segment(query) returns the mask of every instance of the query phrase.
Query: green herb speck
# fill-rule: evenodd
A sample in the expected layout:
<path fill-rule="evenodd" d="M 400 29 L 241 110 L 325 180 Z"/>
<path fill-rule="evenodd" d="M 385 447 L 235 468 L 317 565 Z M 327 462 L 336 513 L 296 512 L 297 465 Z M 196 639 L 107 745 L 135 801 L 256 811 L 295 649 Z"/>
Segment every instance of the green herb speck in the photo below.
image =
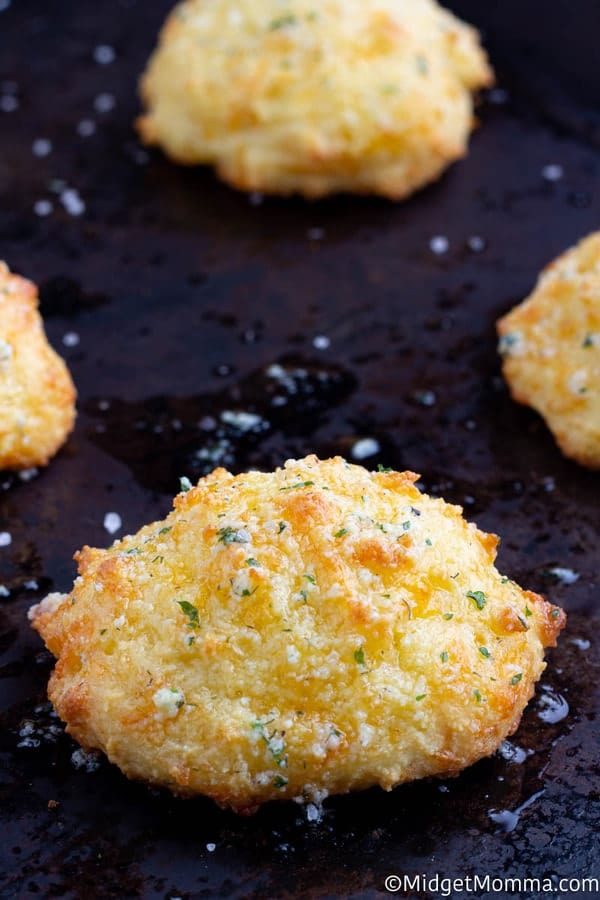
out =
<path fill-rule="evenodd" d="M 365 666 L 365 661 L 364 650 L 362 646 L 357 650 L 355 650 L 353 656 L 355 661 L 358 665 Z"/>
<path fill-rule="evenodd" d="M 279 523 L 278 534 L 280 534 L 286 529 L 287 525 L 288 524 L 283 521 L 280 521 Z"/>
<path fill-rule="evenodd" d="M 277 775 L 273 782 L 273 786 L 279 789 L 283 788 L 288 784 L 288 780 L 282 776 Z"/>
<path fill-rule="evenodd" d="M 472 599 L 475 603 L 477 608 L 481 610 L 486 606 L 487 599 L 483 591 L 477 590 L 479 591 L 470 591 L 466 593 L 467 598 Z"/>
<path fill-rule="evenodd" d="M 226 526 L 218 530 L 218 542 L 221 542 L 225 544 L 236 543 L 247 543 L 249 540 L 249 536 L 244 529 L 237 529 L 230 526 Z"/>
<path fill-rule="evenodd" d="M 192 488 L 192 484 L 190 480 L 187 476 L 183 476 L 179 478 L 180 486 L 180 492 L 188 492 Z"/>
<path fill-rule="evenodd" d="M 303 577 L 311 583 L 311 584 L 316 585 L 317 581 L 315 576 L 310 574 L 304 574 Z"/>
<path fill-rule="evenodd" d="M 481 702 L 482 698 L 480 691 L 477 689 L 476 688 L 473 692 L 473 696 L 477 699 L 478 702 Z"/>
<path fill-rule="evenodd" d="M 349 533 L 347 529 L 346 528 L 342 528 L 334 534 L 335 539 L 336 538 L 340 538 L 344 536 Z"/>
<path fill-rule="evenodd" d="M 272 31 L 278 30 L 287 27 L 295 25 L 298 23 L 298 17 L 293 14 L 287 14 L 272 20 L 269 24 L 269 30 Z"/>
<path fill-rule="evenodd" d="M 514 686 L 518 684 L 521 681 L 522 677 L 522 673 L 516 673 L 510 680 L 510 684 Z"/>
<path fill-rule="evenodd" d="M 390 467 L 386 467 L 381 464 L 378 464 L 377 469 L 378 473 L 389 473 L 395 471 Z"/>
<path fill-rule="evenodd" d="M 159 530 L 158 535 L 162 535 L 167 533 L 171 531 L 172 530 L 172 526 L 165 526 Z"/>
<path fill-rule="evenodd" d="M 428 695 L 424 694 L 418 694 L 420 695 L 416 695 L 415 699 L 416 701 L 420 701 L 426 697 Z"/>
<path fill-rule="evenodd" d="M 442 617 L 446 620 L 451 620 L 454 616 L 454 614 L 452 613 L 445 613 Z"/>
<path fill-rule="evenodd" d="M 440 660 L 441 658 L 442 663 L 446 663 L 448 661 L 449 655 L 447 651 L 443 651 L 440 655 Z"/>
<path fill-rule="evenodd" d="M 258 561 L 254 558 L 249 558 L 245 560 L 245 565 L 248 567 L 258 567 L 259 565 Z"/>
<path fill-rule="evenodd" d="M 485 658 L 490 658 L 491 654 L 487 647 L 483 646 L 482 645 L 479 649 L 480 654 Z"/>
<path fill-rule="evenodd" d="M 182 611 L 188 618 L 188 628 L 196 629 L 200 627 L 199 615 L 198 610 L 195 606 L 187 601 L 180 601 L 176 600 Z"/>
<path fill-rule="evenodd" d="M 298 482 L 288 486 L 285 486 L 279 489 L 281 491 L 293 490 L 311 486 L 315 485 L 313 481 L 304 481 L 302 482 Z"/>

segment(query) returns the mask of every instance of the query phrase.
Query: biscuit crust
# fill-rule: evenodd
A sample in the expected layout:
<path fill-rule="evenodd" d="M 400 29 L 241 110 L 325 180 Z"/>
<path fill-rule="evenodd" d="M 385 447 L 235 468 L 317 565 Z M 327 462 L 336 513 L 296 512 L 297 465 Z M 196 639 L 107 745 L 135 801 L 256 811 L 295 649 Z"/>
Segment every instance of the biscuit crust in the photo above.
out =
<path fill-rule="evenodd" d="M 11 273 L 5 263 L 0 261 L 0 469 L 20 469 L 45 465 L 63 444 L 73 427 L 75 416 L 75 389 L 66 365 L 48 343 L 38 309 L 38 291 L 33 283 Z"/>
<path fill-rule="evenodd" d="M 99 748 L 130 777 L 165 786 L 180 795 L 206 794 L 222 805 L 247 814 L 272 799 L 318 800 L 330 794 L 381 785 L 384 789 L 425 776 L 450 776 L 494 750 L 516 727 L 544 667 L 544 647 L 554 645 L 565 620 L 563 612 L 499 574 L 493 565 L 497 539 L 463 520 L 460 508 L 420 493 L 413 472 L 371 472 L 338 458 L 321 462 L 313 455 L 269 474 L 255 472 L 234 477 L 220 468 L 177 497 L 170 515 L 103 550 L 86 547 L 78 554 L 79 575 L 70 594 L 53 594 L 30 610 L 31 622 L 58 660 L 49 685 L 49 697 L 74 738 L 87 748 Z"/>
<path fill-rule="evenodd" d="M 503 358 L 503 371 L 513 398 L 518 402 L 532 407 L 544 418 L 563 453 L 583 465 L 595 469 L 600 469 L 600 231 L 590 235 L 551 263 L 542 273 L 531 296 L 498 321 L 499 351 Z"/>
<path fill-rule="evenodd" d="M 171 158 L 183 164 L 214 164 L 221 179 L 242 190 L 316 197 L 338 192 L 374 193 L 398 200 L 438 177 L 451 162 L 465 155 L 473 120 L 473 92 L 490 85 L 494 77 L 476 31 L 431 0 L 323 0 L 318 5 L 300 0 L 185 0 L 170 13 L 141 82 L 141 95 L 147 111 L 136 123 L 144 143 L 160 145 Z"/>

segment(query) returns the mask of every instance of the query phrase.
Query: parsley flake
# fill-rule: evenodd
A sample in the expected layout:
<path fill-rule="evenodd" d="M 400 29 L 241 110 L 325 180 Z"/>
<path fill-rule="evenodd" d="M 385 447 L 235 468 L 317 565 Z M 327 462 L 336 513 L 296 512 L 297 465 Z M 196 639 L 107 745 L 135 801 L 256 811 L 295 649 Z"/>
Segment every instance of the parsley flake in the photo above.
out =
<path fill-rule="evenodd" d="M 221 542 L 225 544 L 236 543 L 248 543 L 250 540 L 250 534 L 244 529 L 237 529 L 230 526 L 226 526 L 218 530 L 218 542 Z"/>
<path fill-rule="evenodd" d="M 475 603 L 478 610 L 481 610 L 485 607 L 487 600 L 485 593 L 479 590 L 477 591 L 470 591 L 466 593 L 467 598 L 472 599 Z"/>
<path fill-rule="evenodd" d="M 516 673 L 510 680 L 510 684 L 514 686 L 515 686 L 521 681 L 522 677 L 522 673 Z"/>
<path fill-rule="evenodd" d="M 440 655 L 440 660 L 441 658 L 442 663 L 446 663 L 449 659 L 449 655 L 447 651 L 443 651 Z"/>
<path fill-rule="evenodd" d="M 288 784 L 288 780 L 282 776 L 278 775 L 274 779 L 273 786 L 279 789 L 281 789 Z"/>
<path fill-rule="evenodd" d="M 410 521 L 404 521 L 402 524 L 403 530 L 407 531 L 408 530 L 411 528 L 411 524 Z"/>
<path fill-rule="evenodd" d="M 158 535 L 162 535 L 167 533 L 171 531 L 172 530 L 172 526 L 165 526 L 159 530 Z"/>
<path fill-rule="evenodd" d="M 340 538 L 348 534 L 349 533 L 347 529 L 346 528 L 342 528 L 334 534 L 335 539 L 336 538 Z"/>
<path fill-rule="evenodd" d="M 192 488 L 192 484 L 190 480 L 187 476 L 183 476 L 179 478 L 180 484 L 180 491 L 186 493 Z"/>
<path fill-rule="evenodd" d="M 311 583 L 311 584 L 316 585 L 317 582 L 315 576 L 310 574 L 304 574 L 303 577 Z"/>
<path fill-rule="evenodd" d="M 473 692 L 473 695 L 479 703 L 480 702 L 482 701 L 482 697 L 480 691 L 477 689 L 476 688 Z"/>
<path fill-rule="evenodd" d="M 428 695 L 424 694 L 418 694 L 420 695 L 416 695 L 415 699 L 416 701 L 420 701 L 426 697 Z"/>
<path fill-rule="evenodd" d="M 389 473 L 395 471 L 390 467 L 386 467 L 381 464 L 378 464 L 377 469 L 378 473 Z"/>
<path fill-rule="evenodd" d="M 254 558 L 249 558 L 245 560 L 245 565 L 248 567 L 258 567 L 259 565 L 258 561 Z"/>
<path fill-rule="evenodd" d="M 354 659 L 358 665 L 363 666 L 365 665 L 365 659 L 364 650 L 362 646 L 357 650 L 355 650 L 353 655 Z"/>
<path fill-rule="evenodd" d="M 483 646 L 479 647 L 479 649 L 480 654 L 485 658 L 490 658 L 491 656 L 490 652 L 487 647 Z"/>
<path fill-rule="evenodd" d="M 269 30 L 272 31 L 279 30 L 283 28 L 296 25 L 298 22 L 298 17 L 293 14 L 287 14 L 274 19 L 269 24 Z"/>
<path fill-rule="evenodd" d="M 451 620 L 454 616 L 454 614 L 452 613 L 445 613 L 442 617 L 446 620 Z"/>
<path fill-rule="evenodd" d="M 311 486 L 315 485 L 313 481 L 304 481 L 302 482 L 298 482 L 288 486 L 285 486 L 279 489 L 281 491 L 293 490 Z"/>
<path fill-rule="evenodd" d="M 199 615 L 198 610 L 195 606 L 187 601 L 177 601 L 183 613 L 188 617 L 188 628 L 197 629 L 200 627 Z"/>
<path fill-rule="evenodd" d="M 288 524 L 283 521 L 280 521 L 279 523 L 278 534 L 280 534 L 286 529 L 287 525 Z"/>

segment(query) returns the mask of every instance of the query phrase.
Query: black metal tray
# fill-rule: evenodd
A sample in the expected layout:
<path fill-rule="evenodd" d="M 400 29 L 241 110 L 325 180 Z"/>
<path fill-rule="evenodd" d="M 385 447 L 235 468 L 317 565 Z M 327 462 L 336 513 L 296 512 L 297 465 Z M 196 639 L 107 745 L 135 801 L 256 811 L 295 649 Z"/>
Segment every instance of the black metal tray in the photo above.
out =
<path fill-rule="evenodd" d="M 76 433 L 49 468 L 28 481 L 8 474 L 0 477 L 0 531 L 9 531 L 13 543 L 0 549 L 0 581 L 10 593 L 0 599 L 0 748 L 1 896 L 6 897 L 265 897 L 383 897 L 388 874 L 551 878 L 600 876 L 599 586 L 600 479 L 562 458 L 538 416 L 511 403 L 500 377 L 493 322 L 529 291 L 541 266 L 599 224 L 598 150 L 597 3 L 450 3 L 482 28 L 500 75 L 500 87 L 484 98 L 469 157 L 439 182 L 401 206 L 374 199 L 340 198 L 316 204 L 245 197 L 222 187 L 207 171 L 182 169 L 140 148 L 130 127 L 137 110 L 135 84 L 170 3 L 15 0 L 0 5 L 0 258 L 39 283 L 48 334 L 68 360 L 80 393 Z M 219 461 L 236 471 L 252 465 L 267 468 L 309 451 L 350 456 L 357 437 L 375 437 L 381 451 L 364 462 L 421 471 L 425 488 L 464 505 L 469 518 L 502 535 L 501 570 L 566 607 L 570 621 L 514 740 L 516 757 L 486 759 L 453 781 L 425 783 L 328 800 L 321 823 L 309 823 L 294 804 L 272 805 L 251 819 L 240 819 L 201 800 L 184 802 L 128 782 L 105 761 L 92 772 L 73 764 L 75 747 L 47 706 L 45 688 L 52 660 L 26 622 L 26 608 L 49 589 L 68 590 L 75 572 L 71 553 L 84 543 L 106 546 L 105 513 L 119 512 L 126 533 L 167 512 L 181 473 L 196 476 Z M 272 424 L 258 436 L 210 426 L 224 409 L 258 410 Z M 276 362 L 295 374 L 297 390 L 283 407 L 274 407 L 268 367 Z M 93 55 L 99 45 L 114 48 L 116 59 L 105 65 Z M 397 896 L 436 896 L 423 883 Z M 551 571 L 557 567 L 575 572 L 570 585 Z M 435 236 L 447 238 L 445 253 L 430 249 Z M 469 895 L 492 897 L 484 885 Z M 523 888 L 521 897 L 543 895 Z"/>

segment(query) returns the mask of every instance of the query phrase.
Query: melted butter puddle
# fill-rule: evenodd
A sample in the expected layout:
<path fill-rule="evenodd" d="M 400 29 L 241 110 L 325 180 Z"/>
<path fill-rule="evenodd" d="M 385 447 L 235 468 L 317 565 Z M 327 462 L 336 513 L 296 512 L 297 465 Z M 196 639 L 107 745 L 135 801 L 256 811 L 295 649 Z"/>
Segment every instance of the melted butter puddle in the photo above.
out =
<path fill-rule="evenodd" d="M 511 833 L 516 827 L 519 821 L 521 813 L 530 806 L 540 797 L 545 793 L 545 789 L 542 789 L 535 793 L 527 800 L 513 811 L 507 810 L 488 810 L 489 818 L 496 824 L 500 826 L 505 833 Z"/>

